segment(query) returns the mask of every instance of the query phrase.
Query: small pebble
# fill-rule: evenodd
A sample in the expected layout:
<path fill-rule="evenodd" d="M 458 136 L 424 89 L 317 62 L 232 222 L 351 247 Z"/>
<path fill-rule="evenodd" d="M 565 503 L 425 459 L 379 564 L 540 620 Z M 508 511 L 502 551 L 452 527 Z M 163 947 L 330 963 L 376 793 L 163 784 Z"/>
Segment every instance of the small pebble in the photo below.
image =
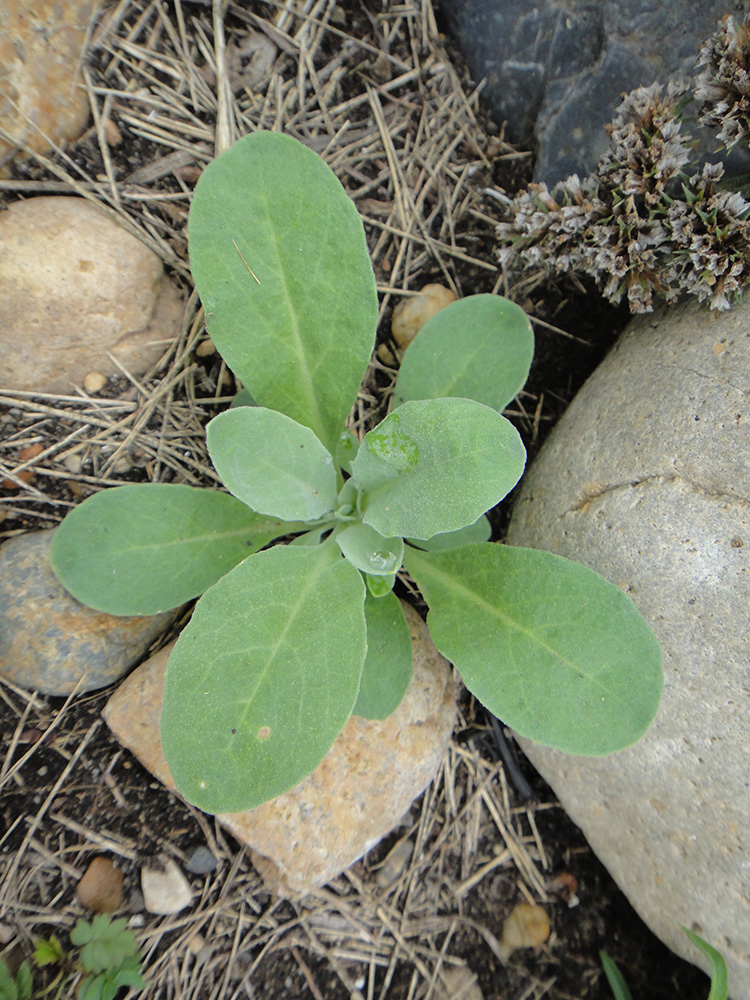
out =
<path fill-rule="evenodd" d="M 407 866 L 411 858 L 413 847 L 412 843 L 407 839 L 403 839 L 396 844 L 386 857 L 376 875 L 376 882 L 379 886 L 384 888 L 393 884 Z"/>
<path fill-rule="evenodd" d="M 441 972 L 434 993 L 436 1000 L 483 1000 L 483 994 L 478 984 L 477 977 L 467 966 L 452 967 L 447 965 Z"/>
<path fill-rule="evenodd" d="M 83 462 L 80 454 L 79 453 L 69 455 L 64 459 L 63 464 L 68 471 L 75 474 L 81 471 Z"/>
<path fill-rule="evenodd" d="M 107 381 L 105 376 L 100 371 L 91 371 L 83 378 L 83 387 L 87 393 L 96 393 L 101 391 L 106 385 Z"/>
<path fill-rule="evenodd" d="M 20 451 L 17 456 L 17 460 L 19 464 L 27 461 L 41 454 L 44 450 L 44 446 L 40 443 L 36 443 L 25 448 Z M 35 469 L 33 467 L 22 470 L 15 477 L 23 483 L 30 483 L 35 477 Z M 3 488 L 10 490 L 18 490 L 22 488 L 15 480 L 9 479 L 5 479 L 1 484 Z"/>
<path fill-rule="evenodd" d="M 439 284 L 428 284 L 422 288 L 418 294 L 402 301 L 394 308 L 391 327 L 392 336 L 399 348 L 405 349 L 414 338 L 423 325 L 434 315 L 443 308 L 455 301 L 455 295 L 451 290 Z"/>
<path fill-rule="evenodd" d="M 505 960 L 517 949 L 529 947 L 537 947 L 546 941 L 550 933 L 549 919 L 545 910 L 537 904 L 519 903 L 513 909 L 504 922 L 500 947 Z"/>
<path fill-rule="evenodd" d="M 163 869 L 145 868 L 141 869 L 141 885 L 146 910 L 152 913 L 163 914 L 174 914 L 179 912 L 189 905 L 192 899 L 192 890 L 187 880 L 173 859 L 168 859 L 164 865 Z"/>
<path fill-rule="evenodd" d="M 106 140 L 110 146 L 118 146 L 122 141 L 122 136 L 120 130 L 116 124 L 111 118 L 107 117 L 103 123 Z"/>
<path fill-rule="evenodd" d="M 111 468 L 111 471 L 120 475 L 130 471 L 133 467 L 133 463 L 129 455 L 123 453 L 115 460 Z"/>
<path fill-rule="evenodd" d="M 130 919 L 130 923 L 134 926 L 142 926 L 144 922 L 144 918 L 142 912 L 145 908 L 145 906 L 142 892 L 137 887 L 131 891 L 129 899 L 129 909 L 135 915 Z"/>
<path fill-rule="evenodd" d="M 385 343 L 381 343 L 377 349 L 377 356 L 382 363 L 389 366 L 396 366 L 396 359 L 389 347 Z"/>
<path fill-rule="evenodd" d="M 206 338 L 199 343 L 196 348 L 196 355 L 199 357 L 205 357 L 214 354 L 216 350 L 214 343 L 210 338 Z"/>
<path fill-rule="evenodd" d="M 78 884 L 76 891 L 76 897 L 81 905 L 85 908 L 100 913 L 112 913 L 120 907 L 122 900 L 123 872 L 117 867 L 112 859 L 100 856 L 93 859 Z"/>
<path fill-rule="evenodd" d="M 218 861 L 211 851 L 204 845 L 197 845 L 187 851 L 185 867 L 192 873 L 197 874 L 206 874 L 216 869 L 218 865 Z"/>

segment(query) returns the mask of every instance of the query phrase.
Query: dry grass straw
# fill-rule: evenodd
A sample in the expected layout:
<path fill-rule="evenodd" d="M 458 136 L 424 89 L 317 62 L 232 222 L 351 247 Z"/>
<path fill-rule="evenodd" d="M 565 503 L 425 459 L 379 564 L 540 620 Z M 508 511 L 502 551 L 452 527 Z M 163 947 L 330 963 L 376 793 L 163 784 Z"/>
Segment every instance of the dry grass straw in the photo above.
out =
<path fill-rule="evenodd" d="M 486 274 L 490 289 L 500 282 L 494 266 L 472 252 L 472 228 L 482 227 L 477 178 L 487 171 L 486 137 L 476 122 L 477 94 L 467 94 L 442 49 L 430 0 L 407 0 L 372 18 L 359 7 L 349 13 L 329 0 L 271 0 L 260 13 L 238 4 L 120 0 L 96 24 L 83 73 L 93 121 L 80 149 L 88 149 L 93 171 L 87 173 L 63 150 L 36 159 L 32 177 L 1 183 L 11 197 L 53 192 L 79 195 L 94 201 L 156 252 L 187 293 L 183 330 L 154 369 L 139 379 L 125 371 L 104 398 L 73 385 L 66 396 L 4 392 L 0 476 L 19 486 L 1 497 L 9 533 L 53 525 L 85 493 L 127 481 L 138 468 L 143 479 L 204 484 L 215 482 L 203 439 L 203 425 L 234 388 L 224 366 L 196 361 L 195 348 L 203 336 L 203 316 L 189 284 L 185 227 L 193 184 L 200 169 L 238 136 L 254 129 L 283 129 L 317 150 L 340 177 L 365 220 L 381 296 L 381 320 L 396 299 L 433 279 L 463 293 L 461 274 Z M 502 770 L 469 744 L 453 743 L 442 773 L 410 815 L 385 858 L 361 862 L 329 885 L 292 905 L 268 898 L 244 852 L 228 844 L 216 823 L 172 798 L 182 837 L 158 830 L 154 838 L 164 853 L 185 860 L 179 843 L 187 830 L 206 841 L 220 862 L 217 871 L 197 880 L 194 907 L 173 917 L 136 916 L 149 981 L 142 999 L 218 1000 L 255 995 L 264 964 L 283 955 L 314 997 L 332 996 L 330 979 L 338 981 L 335 996 L 385 1000 L 398 985 L 398 996 L 427 999 L 438 996 L 445 967 L 464 963 L 450 950 L 458 936 L 469 934 L 499 955 L 495 926 L 474 917 L 470 901 L 496 880 L 530 900 L 545 901 L 545 857 L 531 810 L 513 808 Z M 93 768 L 113 808 L 135 807 L 149 791 L 135 773 L 132 786 L 122 785 L 122 751 L 109 747 L 109 760 L 87 759 L 86 751 L 100 727 L 69 698 L 63 706 L 2 685 L 2 717 L 8 724 L 0 773 L 0 794 L 28 790 L 28 815 L 17 814 L 0 837 L 0 927 L 12 927 L 25 943 L 57 926 L 70 929 L 77 911 L 71 893 L 93 852 L 107 851 L 136 867 L 142 859 L 137 843 L 94 814 L 72 815 L 69 805 L 55 805 L 62 785 L 84 784 Z M 35 761 L 43 744 L 61 758 L 54 781 L 46 782 Z M 354 424 L 364 424 L 383 398 L 372 388 L 359 399 Z M 17 454 L 32 443 L 44 446 L 35 458 L 19 462 Z M 551 983 L 530 984 L 529 998 L 547 996 Z M 498 912 L 509 909 L 510 899 L 497 899 Z M 123 148 L 138 155 L 140 163 L 129 163 Z M 29 484 L 20 475 L 31 468 L 36 476 Z M 45 739 L 28 737 L 37 727 Z"/>

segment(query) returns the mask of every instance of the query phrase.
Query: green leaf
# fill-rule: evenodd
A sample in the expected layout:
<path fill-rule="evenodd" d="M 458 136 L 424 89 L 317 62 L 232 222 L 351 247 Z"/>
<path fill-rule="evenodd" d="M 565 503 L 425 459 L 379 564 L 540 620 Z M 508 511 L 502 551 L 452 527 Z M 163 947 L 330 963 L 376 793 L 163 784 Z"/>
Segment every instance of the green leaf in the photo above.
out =
<path fill-rule="evenodd" d="M 491 525 L 486 516 L 482 515 L 476 522 L 451 532 L 438 534 L 427 540 L 408 539 L 406 540 L 424 551 L 443 551 L 476 542 L 483 542 L 489 540 L 491 533 Z"/>
<path fill-rule="evenodd" d="M 18 993 L 15 980 L 12 976 L 5 960 L 0 957 L 0 1000 L 18 1000 Z"/>
<path fill-rule="evenodd" d="M 358 697 L 353 714 L 369 719 L 385 719 L 398 707 L 410 683 L 413 670 L 413 655 L 410 631 L 398 598 L 391 592 L 381 598 L 377 598 L 368 593 L 365 599 L 365 615 L 367 626 L 367 650 Z"/>
<path fill-rule="evenodd" d="M 369 594 L 378 599 L 382 599 L 391 592 L 395 583 L 396 574 L 385 576 L 375 576 L 368 574 L 364 574 L 365 583 Z"/>
<path fill-rule="evenodd" d="M 331 542 L 315 547 L 278 546 L 247 559 L 204 594 L 170 655 L 166 676 L 162 721 L 162 747 L 178 790 L 192 803 L 207 812 L 241 811 L 253 807 L 293 787 L 317 767 L 350 716 L 357 697 L 366 649 L 363 581 L 357 570 L 340 556 L 337 546 Z"/>
<path fill-rule="evenodd" d="M 257 512 L 289 521 L 313 521 L 332 511 L 336 503 L 337 493 L 336 473 L 332 457 L 311 430 L 280 412 L 262 407 L 245 406 L 223 412 L 212 420 L 207 426 L 207 445 L 213 464 L 229 491 Z"/>
<path fill-rule="evenodd" d="M 315 527 L 293 538 L 289 544 L 296 546 L 316 546 L 322 543 L 323 535 L 331 532 L 331 525 L 327 523 Z"/>
<path fill-rule="evenodd" d="M 80 964 L 88 972 L 96 973 L 105 972 L 116 968 L 127 958 L 135 956 L 137 952 L 137 943 L 134 933 L 127 929 L 127 918 L 112 919 L 106 914 L 99 914 L 90 923 L 79 918 L 70 936 L 71 942 L 81 948 L 80 957 Z"/>
<path fill-rule="evenodd" d="M 243 388 L 235 396 L 230 405 L 230 409 L 246 406 L 257 406 L 256 402 L 248 390 Z"/>
<path fill-rule="evenodd" d="M 534 351 L 534 337 L 529 319 L 519 306 L 500 296 L 482 294 L 460 299 L 441 310 L 429 319 L 406 350 L 394 389 L 394 407 L 407 400 L 458 397 L 474 399 L 501 411 L 525 385 Z"/>
<path fill-rule="evenodd" d="M 515 428 L 495 410 L 472 400 L 448 398 L 406 402 L 366 435 L 352 466 L 354 480 L 366 492 L 363 520 L 385 536 L 400 536 L 424 539 L 472 524 L 507 494 L 521 476 L 525 461 L 525 451 Z"/>
<path fill-rule="evenodd" d="M 356 523 L 345 528 L 336 535 L 336 540 L 344 556 L 358 569 L 373 576 L 391 576 L 399 570 L 402 564 L 404 551 L 404 543 L 402 538 L 385 538 L 372 528 L 362 523 Z"/>
<path fill-rule="evenodd" d="M 256 132 L 240 139 L 205 169 L 195 189 L 189 220 L 189 250 L 193 276 L 203 303 L 211 337 L 231 369 L 260 405 L 279 410 L 312 429 L 332 455 L 373 349 L 377 315 L 376 287 L 362 224 L 355 207 L 332 172 L 318 155 L 291 137 L 280 133 Z"/>
<path fill-rule="evenodd" d="M 103 973 L 93 977 L 84 977 L 81 981 L 79 992 L 79 1000 L 104 1000 L 104 990 L 107 976 Z"/>
<path fill-rule="evenodd" d="M 277 537 L 301 527 L 259 515 L 228 494 L 176 484 L 141 484 L 108 489 L 88 498 L 67 516 L 53 537 L 50 554 L 51 566 L 62 584 L 78 600 L 94 609 L 117 615 L 148 615 L 174 608 L 199 595 L 243 559 Z"/>
<path fill-rule="evenodd" d="M 146 984 L 141 972 L 141 959 L 137 956 L 132 956 L 124 959 L 117 969 L 113 970 L 111 974 L 111 980 L 116 992 L 121 986 L 128 986 L 134 989 L 139 990 L 144 988 Z"/>
<path fill-rule="evenodd" d="M 28 960 L 23 960 L 20 965 L 16 977 L 16 983 L 19 1000 L 31 1000 L 33 983 L 31 970 Z"/>
<path fill-rule="evenodd" d="M 604 971 L 615 1000 L 632 1000 L 632 995 L 627 985 L 621 972 L 615 963 L 606 952 L 600 950 L 599 954 L 602 965 Z"/>
<path fill-rule="evenodd" d="M 721 953 L 694 932 L 683 926 L 682 929 L 689 939 L 709 960 L 711 967 L 711 985 L 708 1000 L 727 1000 L 728 994 L 728 973 L 726 963 Z"/>
<path fill-rule="evenodd" d="M 35 949 L 33 955 L 35 964 L 41 967 L 52 964 L 60 964 L 64 961 L 65 955 L 59 940 L 55 935 L 51 935 L 49 939 L 40 939 L 35 942 Z"/>
<path fill-rule="evenodd" d="M 654 635 L 631 601 L 622 591 L 588 568 L 547 552 L 486 543 L 435 554 L 407 548 L 405 565 L 418 584 L 430 608 L 427 622 L 435 645 L 457 668 L 468 689 L 495 715 L 526 738 L 569 753 L 590 756 L 605 755 L 633 744 L 646 732 L 656 713 L 663 685 L 660 648 Z"/>

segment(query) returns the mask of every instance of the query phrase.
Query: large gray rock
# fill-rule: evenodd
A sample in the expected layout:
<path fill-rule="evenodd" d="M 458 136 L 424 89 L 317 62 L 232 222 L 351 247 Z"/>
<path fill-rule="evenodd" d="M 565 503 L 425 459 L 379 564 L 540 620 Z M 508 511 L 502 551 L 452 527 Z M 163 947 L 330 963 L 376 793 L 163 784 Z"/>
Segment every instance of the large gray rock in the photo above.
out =
<path fill-rule="evenodd" d="M 488 80 L 482 94 L 499 124 L 506 122 L 509 141 L 528 147 L 536 146 L 535 179 L 552 184 L 574 173 L 590 173 L 608 145 L 604 126 L 611 120 L 624 92 L 653 83 L 692 78 L 700 46 L 716 29 L 723 14 L 750 11 L 748 0 L 718 0 L 712 4 L 701 0 L 566 0 L 446 0 L 446 15 L 474 78 Z M 732 155 L 737 172 L 748 169 L 749 158 L 738 149 Z"/>
<path fill-rule="evenodd" d="M 573 757 L 523 742 L 524 748 L 646 923 L 673 949 L 693 962 L 700 961 L 679 926 L 692 927 L 726 955 L 734 1000 L 750 1000 L 750 507 L 750 305 L 720 314 L 688 304 L 666 313 L 638 317 L 576 397 L 528 473 L 513 514 L 509 543 L 547 549 L 591 566 L 629 594 L 653 628 L 663 648 L 666 686 L 657 719 L 646 737 L 633 747 L 602 760 Z"/>

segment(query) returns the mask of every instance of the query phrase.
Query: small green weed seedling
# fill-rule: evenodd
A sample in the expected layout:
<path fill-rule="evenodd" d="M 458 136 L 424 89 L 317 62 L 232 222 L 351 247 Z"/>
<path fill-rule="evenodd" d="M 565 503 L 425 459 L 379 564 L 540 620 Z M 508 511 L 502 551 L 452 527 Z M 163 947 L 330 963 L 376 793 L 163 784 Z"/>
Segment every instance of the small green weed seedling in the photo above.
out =
<path fill-rule="evenodd" d="M 637 741 L 655 717 L 663 682 L 658 642 L 627 596 L 587 568 L 549 553 L 491 543 L 487 512 L 513 488 L 524 470 L 525 451 L 515 427 L 500 413 L 525 383 L 533 352 L 532 330 L 523 310 L 501 297 L 480 294 L 457 301 L 430 319 L 406 351 L 394 390 L 393 410 L 360 441 L 344 427 L 374 346 L 377 311 L 376 287 L 361 219 L 334 174 L 314 152 L 283 134 L 259 132 L 244 137 L 207 167 L 197 185 L 188 223 L 191 265 L 212 340 L 253 399 L 219 414 L 207 425 L 207 450 L 229 493 L 173 484 L 132 484 L 95 494 L 70 513 L 52 539 L 51 563 L 62 584 L 83 604 L 118 615 L 151 615 L 203 595 L 169 657 L 161 726 L 163 748 L 176 786 L 188 801 L 209 812 L 245 810 L 288 790 L 316 768 L 352 714 L 383 719 L 397 707 L 410 681 L 412 664 L 408 627 L 392 586 L 402 565 L 416 581 L 430 609 L 427 623 L 437 648 L 454 663 L 471 693 L 521 735 L 574 754 L 605 755 Z"/>
<path fill-rule="evenodd" d="M 0 958 L 0 1000 L 40 1000 L 44 997 L 57 999 L 70 997 L 71 978 L 77 973 L 83 973 L 76 992 L 77 1000 L 113 1000 L 121 988 L 142 989 L 146 986 L 140 972 L 141 966 L 134 934 L 126 928 L 126 918 L 112 920 L 107 914 L 94 916 L 91 922 L 79 919 L 70 935 L 71 943 L 79 949 L 78 956 L 67 956 L 56 935 L 37 941 L 32 961 L 36 967 L 57 966 L 59 970 L 51 983 L 44 987 L 35 988 L 31 965 L 27 960 L 22 963 L 16 975 L 12 976 L 6 962 Z"/>
<path fill-rule="evenodd" d="M 727 1000 L 728 994 L 728 974 L 725 960 L 719 952 L 694 932 L 682 927 L 684 932 L 690 940 L 709 960 L 711 968 L 711 984 L 707 1000 Z M 622 974 L 614 962 L 606 952 L 600 951 L 600 957 L 605 974 L 615 1000 L 632 1000 L 632 995 Z"/>

